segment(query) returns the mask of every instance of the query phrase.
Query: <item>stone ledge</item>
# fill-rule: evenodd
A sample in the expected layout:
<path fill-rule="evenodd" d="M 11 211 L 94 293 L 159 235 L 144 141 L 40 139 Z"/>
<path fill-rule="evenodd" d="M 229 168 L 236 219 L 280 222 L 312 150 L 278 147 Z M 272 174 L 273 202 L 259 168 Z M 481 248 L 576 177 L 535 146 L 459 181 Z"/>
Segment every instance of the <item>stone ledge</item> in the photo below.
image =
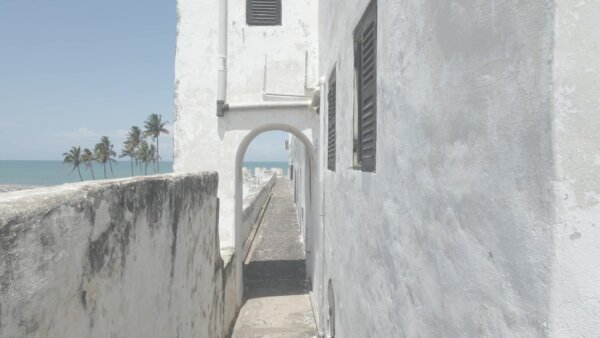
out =
<path fill-rule="evenodd" d="M 0 194 L 0 229 L 12 222 L 38 215 L 42 215 L 53 209 L 57 208 L 65 204 L 78 203 L 86 198 L 89 193 L 97 192 L 116 187 L 127 187 L 134 184 L 158 182 L 170 182 L 174 183 L 189 178 L 199 178 L 203 181 L 212 180 L 218 185 L 218 174 L 215 172 L 200 172 L 196 173 L 173 173 L 156 175 L 125 178 L 71 183 L 60 185 L 8 192 Z"/>

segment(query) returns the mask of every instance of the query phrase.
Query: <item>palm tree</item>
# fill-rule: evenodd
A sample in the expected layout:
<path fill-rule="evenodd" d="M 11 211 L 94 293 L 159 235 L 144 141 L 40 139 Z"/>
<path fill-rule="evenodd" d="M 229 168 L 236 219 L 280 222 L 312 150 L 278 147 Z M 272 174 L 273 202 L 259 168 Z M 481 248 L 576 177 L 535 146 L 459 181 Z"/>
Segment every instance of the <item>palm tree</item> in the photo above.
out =
<path fill-rule="evenodd" d="M 72 172 L 76 169 L 77 169 L 79 176 L 80 180 L 83 181 L 79 167 L 82 162 L 81 153 L 81 149 L 78 145 L 77 147 L 73 146 L 69 151 L 70 152 L 63 153 L 64 158 L 63 163 L 67 163 L 72 164 L 73 168 Z"/>
<path fill-rule="evenodd" d="M 153 138 L 156 142 L 156 151 L 157 171 L 160 172 L 159 163 L 160 158 L 159 153 L 159 136 L 162 134 L 169 134 L 168 130 L 164 128 L 168 122 L 168 121 L 163 122 L 161 115 L 154 114 L 150 114 L 144 124 L 145 129 L 144 134 L 145 136 Z"/>
<path fill-rule="evenodd" d="M 91 172 L 93 180 L 95 180 L 95 177 L 93 167 L 93 162 L 95 161 L 95 157 L 91 150 L 87 148 L 85 148 L 82 155 L 82 161 L 85 165 L 87 169 L 91 170 Z"/>
<path fill-rule="evenodd" d="M 138 155 L 140 160 L 144 165 L 144 175 L 147 175 L 147 168 L 150 156 L 148 143 L 144 140 L 139 144 Z"/>
<path fill-rule="evenodd" d="M 140 166 L 140 174 L 141 172 L 141 167 L 138 156 L 137 155 L 137 151 L 141 142 L 143 137 L 141 129 L 137 126 L 132 126 L 128 134 L 127 140 L 126 142 L 130 143 L 131 146 L 134 151 L 134 156 L 136 164 Z"/>
<path fill-rule="evenodd" d="M 120 158 L 126 157 L 130 157 L 131 163 L 131 174 L 133 177 L 134 173 L 134 159 L 136 156 L 136 152 L 135 148 L 131 142 L 127 141 L 124 143 L 124 147 L 121 152 Z"/>
<path fill-rule="evenodd" d="M 105 180 L 107 177 L 106 168 L 106 164 L 108 161 L 108 152 L 109 152 L 104 143 L 99 143 L 95 145 L 94 152 L 94 156 L 95 160 L 103 165 L 104 176 Z"/>
<path fill-rule="evenodd" d="M 128 134 L 127 141 L 131 143 L 134 148 L 138 147 L 142 140 L 142 133 L 141 129 L 137 126 L 132 126 Z"/>
<path fill-rule="evenodd" d="M 108 162 L 112 176 L 114 176 L 113 168 L 112 167 L 112 163 L 117 161 L 113 158 L 117 156 L 117 154 L 114 150 L 114 146 L 111 142 L 107 136 L 102 136 L 101 139 L 100 143 L 103 144 L 106 151 L 106 157 L 107 157 L 106 161 Z"/>
<path fill-rule="evenodd" d="M 148 161 L 153 164 L 153 167 L 155 175 L 157 173 L 157 169 L 156 166 L 154 166 L 154 164 L 158 162 L 157 151 L 157 149 L 154 144 L 150 144 L 148 151 Z"/>

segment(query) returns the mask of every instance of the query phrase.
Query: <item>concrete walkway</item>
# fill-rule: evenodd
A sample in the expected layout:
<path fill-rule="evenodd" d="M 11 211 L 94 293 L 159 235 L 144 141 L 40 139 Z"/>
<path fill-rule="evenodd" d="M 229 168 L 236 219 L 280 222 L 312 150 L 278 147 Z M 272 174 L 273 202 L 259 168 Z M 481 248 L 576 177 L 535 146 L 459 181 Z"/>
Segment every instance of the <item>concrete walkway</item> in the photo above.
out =
<path fill-rule="evenodd" d="M 300 240 L 301 234 L 293 202 L 293 192 L 291 183 L 287 178 L 279 177 L 274 185 L 271 199 L 261 226 L 255 238 L 249 262 L 244 266 L 245 302 L 239 314 L 232 337 L 236 338 L 275 337 L 313 337 L 317 336 L 313 314 L 308 296 L 307 285 L 305 279 L 305 264 L 304 247 Z"/>

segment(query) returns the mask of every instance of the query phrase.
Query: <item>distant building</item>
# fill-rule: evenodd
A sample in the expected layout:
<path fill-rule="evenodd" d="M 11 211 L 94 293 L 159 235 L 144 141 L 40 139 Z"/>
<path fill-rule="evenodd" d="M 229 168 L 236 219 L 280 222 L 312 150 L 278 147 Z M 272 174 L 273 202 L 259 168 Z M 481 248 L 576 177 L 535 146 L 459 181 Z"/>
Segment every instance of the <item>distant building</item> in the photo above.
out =
<path fill-rule="evenodd" d="M 242 162 L 247 146 L 259 133 L 275 129 L 289 132 L 290 171 L 295 190 L 294 196 L 306 247 L 307 271 L 320 332 L 338 337 L 467 336 L 516 337 L 548 336 L 555 337 L 597 336 L 600 332 L 600 250 L 600 149 L 598 103 L 600 83 L 600 36 L 597 32 L 600 5 L 592 2 L 550 1 L 421 1 L 247 0 L 243 1 L 179 0 L 176 70 L 175 171 L 215 170 L 219 173 L 221 247 L 241 252 Z M 241 254 L 236 256 L 238 302 L 242 298 Z"/>

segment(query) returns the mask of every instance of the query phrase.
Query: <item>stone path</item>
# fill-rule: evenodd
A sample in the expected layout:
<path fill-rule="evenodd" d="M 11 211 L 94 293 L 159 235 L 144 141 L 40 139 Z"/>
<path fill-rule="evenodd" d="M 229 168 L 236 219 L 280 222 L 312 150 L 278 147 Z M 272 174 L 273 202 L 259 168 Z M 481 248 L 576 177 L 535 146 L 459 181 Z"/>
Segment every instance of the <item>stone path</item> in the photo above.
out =
<path fill-rule="evenodd" d="M 250 261 L 244 266 L 245 303 L 240 312 L 233 333 L 232 338 L 287 337 L 316 337 L 317 333 L 305 279 L 305 264 L 304 247 L 300 240 L 301 235 L 293 202 L 293 194 L 291 182 L 286 178 L 278 177 L 273 189 L 273 195 L 266 211 L 264 219 L 255 239 Z"/>

